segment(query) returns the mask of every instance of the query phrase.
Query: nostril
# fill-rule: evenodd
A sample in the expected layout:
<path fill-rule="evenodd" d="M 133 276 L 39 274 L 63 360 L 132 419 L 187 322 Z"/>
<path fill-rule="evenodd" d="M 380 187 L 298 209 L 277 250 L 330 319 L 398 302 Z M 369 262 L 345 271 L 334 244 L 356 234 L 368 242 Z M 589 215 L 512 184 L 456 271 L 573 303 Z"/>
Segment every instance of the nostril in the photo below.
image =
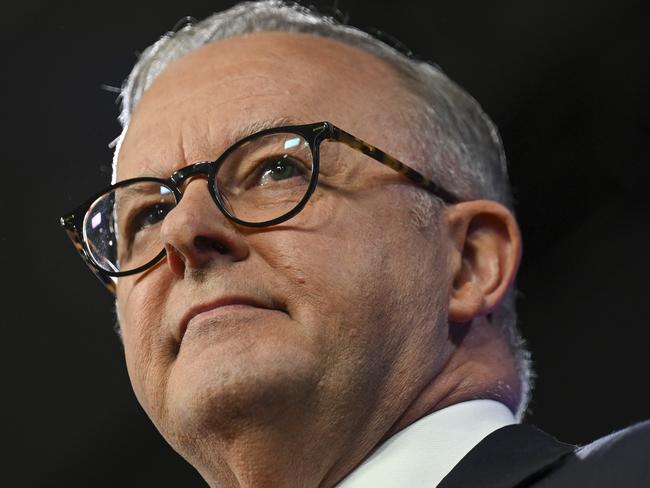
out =
<path fill-rule="evenodd" d="M 222 243 L 216 240 L 207 237 L 201 236 L 197 236 L 194 240 L 194 245 L 196 249 L 203 252 L 208 251 L 216 251 L 220 254 L 224 254 L 228 253 L 228 248 Z"/>
<path fill-rule="evenodd" d="M 213 241 L 213 248 L 218 252 L 221 254 L 226 254 L 228 251 L 227 247 L 219 242 Z"/>

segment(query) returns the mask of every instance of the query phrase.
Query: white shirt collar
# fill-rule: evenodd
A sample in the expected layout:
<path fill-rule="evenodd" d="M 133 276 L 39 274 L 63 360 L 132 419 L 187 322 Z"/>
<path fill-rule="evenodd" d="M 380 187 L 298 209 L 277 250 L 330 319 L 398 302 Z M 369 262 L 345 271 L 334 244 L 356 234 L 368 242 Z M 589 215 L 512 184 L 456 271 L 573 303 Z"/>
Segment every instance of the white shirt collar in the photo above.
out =
<path fill-rule="evenodd" d="M 473 400 L 452 405 L 421 418 L 385 441 L 361 464 L 337 485 L 337 488 L 372 488 L 435 487 L 467 453 L 489 434 L 502 427 L 516 423 L 513 413 L 503 404 L 492 400 Z"/>

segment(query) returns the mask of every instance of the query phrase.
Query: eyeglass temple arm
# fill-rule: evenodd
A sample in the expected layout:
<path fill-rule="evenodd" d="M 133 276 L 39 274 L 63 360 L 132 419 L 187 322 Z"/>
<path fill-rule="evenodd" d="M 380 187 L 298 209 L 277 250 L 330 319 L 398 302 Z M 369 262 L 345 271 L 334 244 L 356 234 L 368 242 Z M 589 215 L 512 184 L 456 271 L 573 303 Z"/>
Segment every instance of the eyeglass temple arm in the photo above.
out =
<path fill-rule="evenodd" d="M 70 214 L 60 219 L 60 224 L 72 242 L 76 250 L 93 273 L 112 294 L 115 294 L 116 290 L 116 285 L 111 277 L 101 272 L 92 262 L 87 255 L 82 243 L 76 223 L 75 224 L 76 218 L 75 214 Z"/>
<path fill-rule="evenodd" d="M 363 141 L 335 126 L 330 124 L 331 132 L 331 138 L 345 144 L 353 149 L 357 150 L 400 173 L 419 185 L 448 203 L 456 203 L 460 201 L 460 198 L 428 179 L 422 174 L 379 149 Z"/>

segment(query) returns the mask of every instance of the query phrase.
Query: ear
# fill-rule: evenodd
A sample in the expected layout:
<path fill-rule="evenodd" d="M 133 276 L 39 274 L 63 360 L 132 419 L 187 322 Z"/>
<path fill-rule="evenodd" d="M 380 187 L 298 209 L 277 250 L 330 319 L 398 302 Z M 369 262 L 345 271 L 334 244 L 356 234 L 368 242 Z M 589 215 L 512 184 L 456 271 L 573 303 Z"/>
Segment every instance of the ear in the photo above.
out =
<path fill-rule="evenodd" d="M 521 256 L 521 238 L 518 226 L 512 213 L 504 206 L 494 201 L 486 200 L 465 201 L 449 207 L 445 211 L 445 220 L 451 245 L 450 250 L 451 281 L 448 307 L 449 321 L 462 323 L 470 321 L 476 317 L 489 314 L 499 305 L 516 276 Z"/>

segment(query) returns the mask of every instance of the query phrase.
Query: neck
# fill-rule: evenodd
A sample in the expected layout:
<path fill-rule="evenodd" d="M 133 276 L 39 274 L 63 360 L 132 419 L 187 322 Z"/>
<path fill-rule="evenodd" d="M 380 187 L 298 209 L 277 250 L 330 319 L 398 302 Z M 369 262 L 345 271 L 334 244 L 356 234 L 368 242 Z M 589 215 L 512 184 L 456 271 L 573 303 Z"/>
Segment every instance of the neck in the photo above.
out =
<path fill-rule="evenodd" d="M 313 437 L 306 442 L 304 438 L 299 439 L 280 430 L 255 428 L 248 429 L 249 434 L 243 434 L 228 442 L 212 440 L 205 441 L 201 447 L 201 462 L 197 463 L 195 458 L 191 461 L 211 487 L 227 488 L 288 487 L 317 487 L 325 475 L 328 465 L 332 462 L 327 455 L 322 455 L 322 449 L 312 444 Z"/>
<path fill-rule="evenodd" d="M 521 388 L 513 358 L 513 354 L 503 333 L 498 326 L 490 323 L 484 316 L 468 324 L 450 324 L 450 336 L 456 345 L 456 349 L 439 375 L 431 379 L 386 434 L 383 441 L 424 416 L 454 404 L 477 399 L 492 399 L 504 404 L 515 414 L 520 396 Z"/>
<path fill-rule="evenodd" d="M 231 419 L 230 437 L 223 436 L 224 429 L 212 429 L 213 435 L 202 439 L 192 439 L 190 450 L 185 442 L 183 451 L 190 463 L 194 465 L 211 487 L 227 488 L 292 487 L 332 487 L 357 466 L 374 446 L 385 429 L 380 432 L 368 428 L 364 412 L 358 412 L 357 418 L 350 418 L 355 411 L 353 405 L 342 406 L 338 411 L 319 412 L 317 407 L 309 408 L 302 403 L 299 412 L 276 412 L 273 418 L 267 417 L 254 421 L 249 417 L 240 422 Z"/>
<path fill-rule="evenodd" d="M 328 425 L 318 425 L 318 415 L 310 417 L 310 421 L 300 414 L 279 417 L 286 419 L 283 425 L 266 422 L 238 429 L 240 435 L 230 439 L 208 439 L 201 441 L 196 450 L 201 452 L 199 463 L 194 456 L 192 462 L 212 487 L 332 487 L 353 470 L 382 442 L 422 417 L 453 404 L 476 399 L 493 399 L 499 401 L 515 412 L 520 388 L 510 349 L 506 340 L 498 327 L 481 318 L 470 324 L 450 324 L 450 336 L 455 348 L 443 368 L 424 385 L 391 426 L 358 427 L 368 422 L 368 418 L 349 419 L 349 413 L 355 410 L 350 405 L 339 411 L 340 424 L 333 425 L 332 417 L 325 414 L 321 418 L 327 418 Z M 461 328 L 461 333 L 453 327 Z"/>

